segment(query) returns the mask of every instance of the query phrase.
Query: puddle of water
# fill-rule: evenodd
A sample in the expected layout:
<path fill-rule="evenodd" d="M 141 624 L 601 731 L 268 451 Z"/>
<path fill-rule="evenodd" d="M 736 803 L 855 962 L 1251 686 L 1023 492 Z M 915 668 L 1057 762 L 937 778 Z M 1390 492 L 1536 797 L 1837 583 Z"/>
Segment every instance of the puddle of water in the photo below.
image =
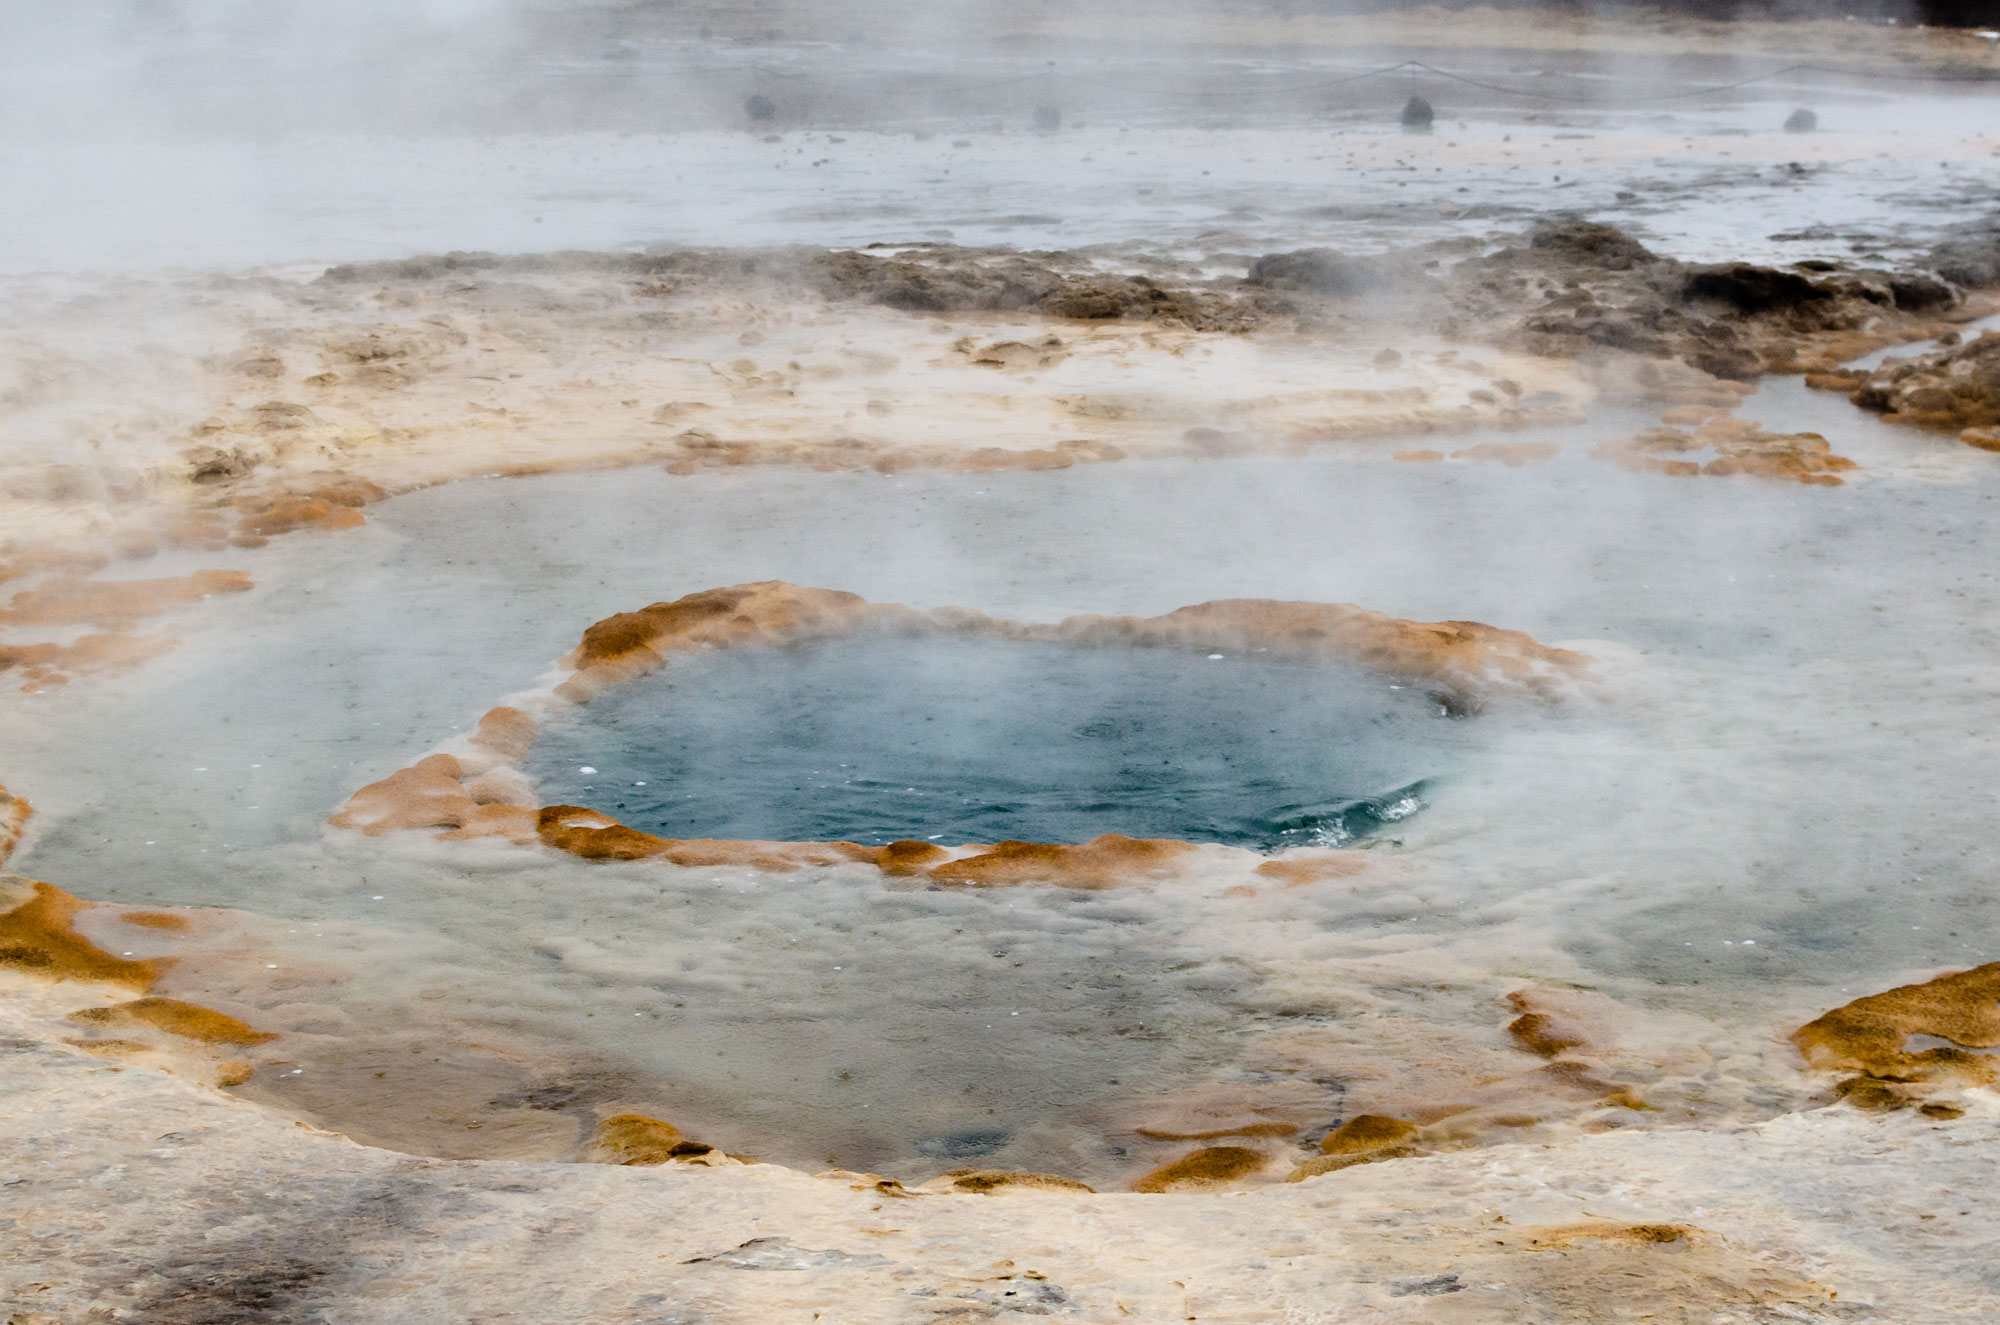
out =
<path fill-rule="evenodd" d="M 1151 650 L 990 641 L 889 639 L 841 641 L 785 649 L 747 648 L 693 655 L 607 693 L 544 732 L 526 765 L 545 802 L 588 805 L 659 836 L 776 840 L 1081 842 L 1104 832 L 1272 848 L 1294 845 L 1340 846 L 1416 810 L 1417 784 L 1442 772 L 1451 742 L 1445 712 L 1424 690 L 1340 667 Z"/>

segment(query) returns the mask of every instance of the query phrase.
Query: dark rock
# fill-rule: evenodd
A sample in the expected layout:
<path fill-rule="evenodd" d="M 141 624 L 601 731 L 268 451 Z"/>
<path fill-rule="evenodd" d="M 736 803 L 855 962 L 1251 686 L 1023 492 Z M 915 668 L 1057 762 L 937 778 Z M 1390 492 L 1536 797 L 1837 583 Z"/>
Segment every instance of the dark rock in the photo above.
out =
<path fill-rule="evenodd" d="M 1248 279 L 1251 284 L 1271 289 L 1308 291 L 1331 294 L 1353 294 L 1379 287 L 1385 283 L 1380 263 L 1353 259 L 1327 248 L 1319 247 L 1260 256 L 1251 264 Z"/>
<path fill-rule="evenodd" d="M 1785 121 L 1783 126 L 1785 131 L 1791 133 L 1805 133 L 1815 131 L 1818 126 L 1817 116 L 1811 109 L 1799 108 L 1793 111 Z"/>
<path fill-rule="evenodd" d="M 744 103 L 744 111 L 748 118 L 755 122 L 766 122 L 775 118 L 777 107 L 769 98 L 760 93 L 751 95 Z"/>
<path fill-rule="evenodd" d="M 1574 219 L 1541 223 L 1530 232 L 1529 247 L 1607 270 L 1622 271 L 1659 260 L 1656 255 L 1625 233 L 1612 226 Z"/>
<path fill-rule="evenodd" d="M 1400 122 L 1405 128 L 1430 128 L 1435 120 L 1435 109 L 1424 97 L 1412 95 L 1406 103 L 1401 113 Z"/>
<path fill-rule="evenodd" d="M 1868 375 L 1850 397 L 1857 406 L 1893 415 L 1895 421 L 1950 430 L 1991 429 L 2000 425 L 2000 336 L 1988 334 L 1909 359 L 1891 359 Z"/>
<path fill-rule="evenodd" d="M 1948 308 L 1959 302 L 1959 294 L 1951 285 L 1935 276 L 1921 272 L 1893 274 L 1890 278 L 1890 286 L 1895 306 L 1903 311 L 1922 312 Z"/>
<path fill-rule="evenodd" d="M 1791 309 L 1832 299 L 1833 293 L 1799 273 L 1742 263 L 1697 267 L 1689 273 L 1683 288 L 1683 299 L 1687 301 L 1709 300 L 1728 304 L 1745 314 Z"/>
<path fill-rule="evenodd" d="M 2000 230 L 1984 229 L 1948 239 L 1932 250 L 1927 265 L 1943 279 L 1962 287 L 1987 288 L 2000 284 Z"/>

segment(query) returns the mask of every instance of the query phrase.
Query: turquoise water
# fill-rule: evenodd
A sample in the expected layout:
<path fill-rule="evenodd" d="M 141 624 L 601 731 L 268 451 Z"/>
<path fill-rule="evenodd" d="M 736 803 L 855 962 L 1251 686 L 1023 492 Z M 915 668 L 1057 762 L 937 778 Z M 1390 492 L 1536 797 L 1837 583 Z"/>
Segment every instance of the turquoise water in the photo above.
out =
<path fill-rule="evenodd" d="M 974 640 L 888 638 L 726 650 L 689 657 L 607 693 L 546 731 L 527 761 L 545 802 L 587 805 L 661 836 L 794 840 L 1083 841 L 1107 831 L 1249 846 L 1344 845 L 1417 812 L 1430 783 L 1447 768 L 1456 725 L 1425 689 L 1344 667 L 1165 650 Z"/>

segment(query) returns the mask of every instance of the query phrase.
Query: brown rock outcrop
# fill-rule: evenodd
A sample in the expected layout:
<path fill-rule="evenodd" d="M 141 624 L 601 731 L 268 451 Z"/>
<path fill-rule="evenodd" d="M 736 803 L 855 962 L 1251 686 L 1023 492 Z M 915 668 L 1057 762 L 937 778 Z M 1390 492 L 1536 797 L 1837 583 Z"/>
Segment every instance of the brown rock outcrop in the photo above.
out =
<path fill-rule="evenodd" d="M 1479 325 L 1488 339 L 1556 357 L 1638 356 L 1655 361 L 1675 361 L 1715 377 L 1748 382 L 1764 372 L 1799 371 L 1857 356 L 1875 347 L 1937 334 L 1962 299 L 1956 289 L 1926 272 L 1893 273 L 1811 261 L 1780 269 L 1745 263 L 1692 265 L 1658 255 L 1611 227 L 1580 221 L 1553 221 L 1537 227 L 1525 240 L 1463 265 L 1449 280 L 1454 320 Z"/>
<path fill-rule="evenodd" d="M 1524 988 L 1508 994 L 1508 1003 L 1521 1013 L 1505 1029 L 1524 1048 L 1545 1058 L 1555 1058 L 1572 1049 L 1599 1047 L 1592 1042 L 1599 1038 L 1597 1030 L 1556 992 Z"/>
<path fill-rule="evenodd" d="M 1866 376 L 1853 389 L 1850 397 L 1857 406 L 1882 413 L 1888 422 L 1971 434 L 1964 439 L 1982 449 L 1995 449 L 1983 441 L 1989 430 L 2000 424 L 2000 336 L 1989 330 L 1963 343 L 1907 359 L 1891 359 Z"/>
<path fill-rule="evenodd" d="M 654 1166 L 672 1162 L 707 1161 L 718 1155 L 714 1147 L 688 1138 L 669 1122 L 638 1113 L 623 1113 L 602 1119 L 580 1155 L 582 1162 L 628 1166 Z"/>
<path fill-rule="evenodd" d="M 1812 1068 L 1857 1073 L 1838 1086 L 1844 1098 L 1863 1107 L 1891 1108 L 1919 1104 L 1938 1087 L 2000 1083 L 2000 1057 L 1969 1050 L 2000 1048 L 2000 961 L 1860 998 L 1801 1027 L 1791 1038 Z M 1914 1034 L 1935 1037 L 1952 1043 L 1911 1052 L 1905 1045 Z"/>
<path fill-rule="evenodd" d="M 670 1123 L 640 1113 L 623 1113 L 603 1119 L 579 1155 L 581 1162 L 636 1166 L 655 1166 L 668 1163 L 698 1167 L 726 1167 L 758 1163 L 749 1156 L 727 1154 L 711 1145 L 688 1138 Z"/>

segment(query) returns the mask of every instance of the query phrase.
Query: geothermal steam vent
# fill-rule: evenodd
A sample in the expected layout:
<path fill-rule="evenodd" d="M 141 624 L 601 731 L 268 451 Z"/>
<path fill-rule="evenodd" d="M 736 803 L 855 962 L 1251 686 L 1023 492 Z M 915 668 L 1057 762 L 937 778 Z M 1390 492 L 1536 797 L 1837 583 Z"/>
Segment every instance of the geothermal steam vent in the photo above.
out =
<path fill-rule="evenodd" d="M 1548 697 L 1587 660 L 1516 633 L 1468 622 L 1412 623 L 1346 605 L 1229 599 L 1150 618 L 1085 616 L 1039 626 L 963 609 L 918 610 L 774 582 L 708 591 L 605 619 L 587 630 L 558 686 L 520 701 L 548 721 L 513 706 L 493 710 L 456 753 L 439 753 L 358 792 L 333 822 L 372 833 L 424 827 L 543 843 L 590 858 L 659 858 L 681 864 L 747 863 L 775 869 L 859 861 L 957 884 L 1044 882 L 1106 887 L 1154 876 L 1201 843 L 1260 852 L 1343 847 L 1422 808 L 1424 787 L 1450 764 L 1451 720 L 1507 687 Z"/>

